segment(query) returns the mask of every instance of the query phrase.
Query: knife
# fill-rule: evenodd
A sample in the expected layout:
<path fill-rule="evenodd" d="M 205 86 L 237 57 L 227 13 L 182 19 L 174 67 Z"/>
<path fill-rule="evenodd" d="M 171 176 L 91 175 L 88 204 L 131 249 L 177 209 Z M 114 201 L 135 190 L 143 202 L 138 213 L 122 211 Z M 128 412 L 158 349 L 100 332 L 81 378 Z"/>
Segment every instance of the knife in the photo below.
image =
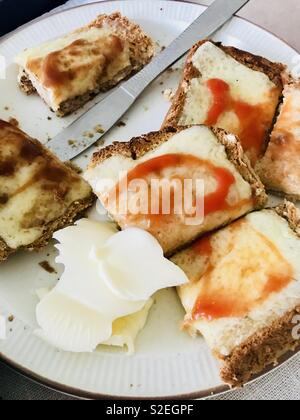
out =
<path fill-rule="evenodd" d="M 93 145 L 96 142 L 112 128 L 132 105 L 149 84 L 168 68 L 181 58 L 198 41 L 211 35 L 232 18 L 233 15 L 245 5 L 250 0 L 215 0 L 213 4 L 208 8 L 176 39 L 163 51 L 158 55 L 142 70 L 136 75 L 109 94 L 100 102 L 80 117 L 55 137 L 47 143 L 47 147 L 63 161 L 71 160 Z M 101 126 L 101 130 L 94 128 Z"/>

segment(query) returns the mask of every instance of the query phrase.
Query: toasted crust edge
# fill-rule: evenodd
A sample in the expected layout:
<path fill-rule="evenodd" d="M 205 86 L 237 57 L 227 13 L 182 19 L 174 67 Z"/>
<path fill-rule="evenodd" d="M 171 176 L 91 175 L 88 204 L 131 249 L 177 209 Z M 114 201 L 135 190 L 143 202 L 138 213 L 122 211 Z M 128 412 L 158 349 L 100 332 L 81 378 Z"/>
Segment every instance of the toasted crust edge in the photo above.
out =
<path fill-rule="evenodd" d="M 293 310 L 288 312 L 282 317 L 276 320 L 269 326 L 260 330 L 249 338 L 243 343 L 234 349 L 230 356 L 225 357 L 215 352 L 216 356 L 223 361 L 224 365 L 221 369 L 221 378 L 228 384 L 233 387 L 241 387 L 255 375 L 259 373 L 272 364 L 277 364 L 280 357 L 284 354 L 291 350 L 295 350 L 300 343 L 300 339 L 294 339 L 292 335 L 292 330 L 295 325 L 292 321 L 294 317 L 300 314 L 300 306 L 296 306 Z M 290 227 L 300 239 L 300 212 L 293 203 L 286 201 L 272 210 L 277 214 L 288 222 Z"/>
<path fill-rule="evenodd" d="M 294 339 L 292 335 L 292 330 L 295 326 L 292 321 L 294 317 L 300 314 L 300 306 L 297 306 L 296 308 L 277 320 L 273 322 L 270 326 L 263 329 L 256 333 L 241 345 L 236 348 L 229 357 L 224 358 L 217 354 L 218 358 L 223 360 L 224 364 L 221 370 L 221 377 L 223 381 L 233 387 L 241 387 L 251 379 L 254 375 L 258 374 L 272 364 L 276 365 L 279 358 L 289 351 L 296 349 L 300 343 L 300 339 Z"/>
<path fill-rule="evenodd" d="M 150 133 L 133 139 L 129 142 L 116 142 L 109 146 L 94 153 L 88 169 L 92 169 L 106 160 L 117 155 L 136 160 L 142 157 L 147 153 L 155 149 L 169 140 L 172 136 L 194 126 L 188 126 L 184 127 L 167 127 L 159 131 Z M 230 161 L 236 168 L 245 181 L 250 184 L 254 201 L 254 209 L 260 209 L 265 206 L 268 198 L 266 194 L 265 189 L 258 176 L 252 168 L 248 159 L 245 155 L 239 141 L 236 136 L 230 135 L 223 129 L 214 128 L 210 128 L 218 140 L 218 142 L 224 146 L 227 156 Z M 234 137 L 234 141 L 229 141 L 228 136 Z"/>
<path fill-rule="evenodd" d="M 290 227 L 299 238 L 300 240 L 300 210 L 291 202 L 287 200 L 285 200 L 282 204 L 274 208 L 274 210 L 277 214 L 288 222 Z"/>
<path fill-rule="evenodd" d="M 131 66 L 124 69 L 111 80 L 91 91 L 79 96 L 71 98 L 61 104 L 55 114 L 59 117 L 63 117 L 72 113 L 78 109 L 101 92 L 106 92 L 115 86 L 121 81 L 142 69 L 145 65 L 149 63 L 155 52 L 155 47 L 151 38 L 147 36 L 139 25 L 131 21 L 127 17 L 122 16 L 120 12 L 116 12 L 109 15 L 105 14 L 100 15 L 92 22 L 86 26 L 87 28 L 100 27 L 106 25 L 116 29 L 116 33 L 128 41 L 130 45 L 130 52 Z M 23 69 L 19 82 L 20 89 L 28 95 L 35 93 L 36 91 L 25 69 Z M 76 29 L 75 33 L 80 31 L 86 27 Z"/>
<path fill-rule="evenodd" d="M 175 126 L 177 125 L 185 103 L 187 89 L 190 81 L 199 75 L 198 70 L 194 68 L 192 61 L 193 56 L 200 46 L 207 42 L 211 42 L 240 63 L 255 71 L 259 71 L 267 75 L 271 81 L 275 82 L 275 85 L 283 89 L 282 74 L 286 68 L 283 64 L 271 62 L 267 59 L 230 46 L 225 46 L 219 42 L 215 42 L 209 39 L 206 39 L 199 42 L 193 46 L 188 55 L 184 69 L 182 79 L 175 95 L 170 109 L 163 123 L 163 127 L 170 125 Z"/>
<path fill-rule="evenodd" d="M 133 22 L 119 12 L 116 12 L 109 15 L 105 14 L 99 15 L 94 22 L 87 26 L 92 27 L 102 27 L 103 25 L 107 25 L 113 28 L 114 26 L 117 27 L 116 33 L 125 38 L 130 44 L 131 57 L 134 70 L 138 70 L 141 65 L 147 64 L 154 54 L 155 50 L 154 44 L 152 40 L 143 30 L 140 25 Z"/>

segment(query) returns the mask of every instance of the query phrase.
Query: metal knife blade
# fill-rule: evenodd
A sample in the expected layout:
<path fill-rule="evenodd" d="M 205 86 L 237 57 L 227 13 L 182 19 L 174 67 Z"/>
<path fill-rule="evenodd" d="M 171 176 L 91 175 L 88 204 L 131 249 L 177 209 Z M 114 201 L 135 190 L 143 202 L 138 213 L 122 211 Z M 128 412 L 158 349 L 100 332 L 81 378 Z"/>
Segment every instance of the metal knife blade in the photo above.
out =
<path fill-rule="evenodd" d="M 215 0 L 213 4 L 208 8 L 168 47 L 153 59 L 145 68 L 106 97 L 51 140 L 47 143 L 47 147 L 63 161 L 71 160 L 90 147 L 112 128 L 115 124 L 125 113 L 150 83 L 164 71 L 177 61 L 198 41 L 211 35 L 227 22 L 232 16 L 246 4 L 250 0 Z M 100 124 L 103 129 L 103 133 L 99 133 L 95 128 Z"/>

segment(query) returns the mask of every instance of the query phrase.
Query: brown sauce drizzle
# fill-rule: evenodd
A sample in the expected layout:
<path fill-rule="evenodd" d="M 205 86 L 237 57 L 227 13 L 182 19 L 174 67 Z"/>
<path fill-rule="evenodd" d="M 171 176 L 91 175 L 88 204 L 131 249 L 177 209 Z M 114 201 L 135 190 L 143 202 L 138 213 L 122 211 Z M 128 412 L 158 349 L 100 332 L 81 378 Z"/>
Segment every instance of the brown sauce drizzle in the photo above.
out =
<path fill-rule="evenodd" d="M 69 168 L 58 162 L 50 155 L 46 152 L 42 145 L 37 142 L 32 140 L 16 128 L 6 125 L 6 130 L 0 138 L 0 143 L 13 147 L 9 157 L 0 157 L 0 184 L 3 178 L 13 177 L 21 167 L 35 164 L 35 167 L 31 169 L 33 173 L 30 179 L 14 191 L 10 193 L 0 191 L 0 205 L 4 205 L 13 197 L 21 193 L 33 185 L 39 182 L 41 190 L 52 192 L 55 199 L 64 199 L 70 189 L 71 183 L 78 180 L 77 175 L 72 173 Z M 11 157 L 12 152 L 15 155 Z"/>

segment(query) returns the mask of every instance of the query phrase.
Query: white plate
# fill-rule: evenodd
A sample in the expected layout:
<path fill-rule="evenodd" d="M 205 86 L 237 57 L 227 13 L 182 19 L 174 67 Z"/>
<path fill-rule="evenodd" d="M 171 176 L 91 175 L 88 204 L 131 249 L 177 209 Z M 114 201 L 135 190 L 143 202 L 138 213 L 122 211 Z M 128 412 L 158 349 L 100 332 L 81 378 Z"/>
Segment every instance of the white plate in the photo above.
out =
<path fill-rule="evenodd" d="M 184 314 L 175 292 L 171 289 L 158 294 L 147 325 L 138 338 L 135 355 L 129 358 L 123 352 L 111 349 L 102 349 L 92 354 L 76 355 L 57 351 L 32 334 L 36 327 L 35 312 L 37 298 L 34 291 L 38 288 L 54 284 L 60 276 L 46 273 L 37 263 L 47 259 L 54 266 L 55 251 L 52 244 L 42 254 L 18 254 L 0 267 L 0 313 L 14 316 L 14 322 L 7 322 L 7 340 L 0 340 L 0 354 L 5 361 L 27 375 L 57 389 L 80 396 L 91 397 L 108 396 L 132 398 L 150 397 L 161 398 L 169 396 L 201 397 L 226 390 L 218 376 L 218 366 L 201 337 L 194 340 L 178 328 Z M 74 117 L 59 119 L 52 115 L 39 97 L 27 97 L 19 91 L 16 83 L 17 71 L 12 58 L 21 50 L 58 36 L 91 20 L 100 13 L 108 13 L 118 10 L 141 25 L 162 46 L 166 46 L 190 23 L 204 10 L 203 6 L 181 2 L 132 0 L 126 1 L 111 1 L 91 4 L 59 13 L 36 22 L 18 31 L 0 43 L 0 52 L 7 60 L 7 78 L 0 81 L 0 119 L 15 117 L 23 130 L 44 142 L 68 125 Z M 162 94 L 162 90 L 176 87 L 181 72 L 166 73 L 149 88 L 124 119 L 127 127 L 115 128 L 106 138 L 108 144 L 113 140 L 127 140 L 140 134 L 159 129 L 169 106 Z M 242 19 L 235 18 L 214 37 L 225 43 L 292 65 L 296 52 L 274 36 Z M 85 167 L 91 151 L 80 158 L 77 163 Z M 58 274 L 62 268 L 57 267 Z"/>

